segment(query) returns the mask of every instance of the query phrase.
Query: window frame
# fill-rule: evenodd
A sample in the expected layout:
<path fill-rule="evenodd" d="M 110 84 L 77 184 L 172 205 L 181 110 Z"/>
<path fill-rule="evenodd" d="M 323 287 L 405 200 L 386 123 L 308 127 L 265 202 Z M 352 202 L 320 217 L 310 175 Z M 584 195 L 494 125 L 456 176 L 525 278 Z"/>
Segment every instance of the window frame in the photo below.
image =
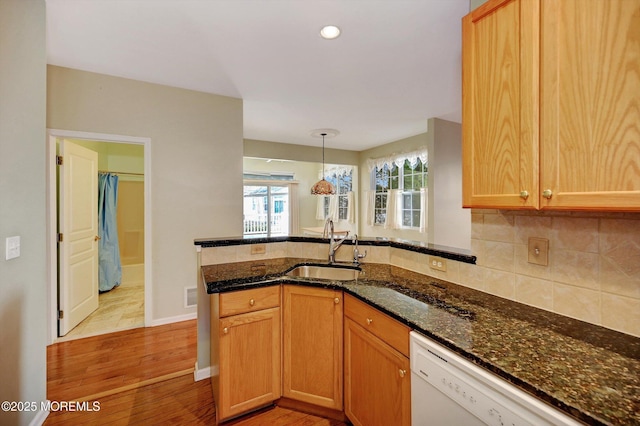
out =
<path fill-rule="evenodd" d="M 424 163 L 418 158 L 414 167 L 411 167 L 409 158 L 405 158 L 402 162 L 402 166 L 397 166 L 397 160 L 383 165 L 382 176 L 380 176 L 380 168 L 376 166 L 372 169 L 371 176 L 371 186 L 375 192 L 373 226 L 384 226 L 386 221 L 388 194 L 389 190 L 396 189 L 400 191 L 400 224 L 399 229 L 419 230 L 420 226 L 421 199 L 422 195 L 421 188 L 426 188 L 428 183 L 428 164 Z M 411 179 L 411 188 L 406 190 L 407 179 Z M 387 185 L 380 185 L 380 179 L 386 179 Z M 413 171 L 407 174 L 407 170 Z M 389 172 L 389 165 L 391 165 L 391 169 Z M 407 206 L 407 199 L 410 200 Z M 420 171 L 416 171 L 419 167 Z M 416 186 L 416 178 L 418 182 Z M 405 220 L 408 216 L 409 220 Z"/>
<path fill-rule="evenodd" d="M 333 184 L 336 189 L 338 216 L 338 220 L 348 220 L 349 202 L 348 197 L 348 193 L 353 191 L 353 167 L 349 172 L 343 171 L 345 172 L 329 171 L 325 176 L 325 180 Z M 323 209 L 325 219 L 329 217 L 330 197 L 325 195 Z M 349 175 L 349 180 L 344 178 Z"/>

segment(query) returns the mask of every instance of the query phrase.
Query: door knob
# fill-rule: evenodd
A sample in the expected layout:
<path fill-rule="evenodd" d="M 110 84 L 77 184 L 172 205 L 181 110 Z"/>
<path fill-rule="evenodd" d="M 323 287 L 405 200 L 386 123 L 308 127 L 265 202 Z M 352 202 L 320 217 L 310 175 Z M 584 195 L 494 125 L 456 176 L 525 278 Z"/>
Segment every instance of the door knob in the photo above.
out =
<path fill-rule="evenodd" d="M 366 321 L 369 326 L 373 321 L 373 319 L 367 318 Z"/>
<path fill-rule="evenodd" d="M 552 190 L 548 189 L 545 189 L 542 194 L 544 198 L 549 199 L 551 198 L 553 194 Z"/>
<path fill-rule="evenodd" d="M 401 378 L 404 378 L 406 374 L 406 370 L 402 369 L 399 369 L 399 374 Z"/>
<path fill-rule="evenodd" d="M 255 305 L 255 301 L 254 299 L 250 299 L 249 304 L 251 305 L 249 306 L 253 306 Z"/>
<path fill-rule="evenodd" d="M 334 297 L 334 303 L 337 304 L 340 302 L 340 299 L 336 297 L 335 299 Z"/>
<path fill-rule="evenodd" d="M 101 239 L 101 237 L 97 235 L 94 237 L 94 241 L 97 241 Z"/>
<path fill-rule="evenodd" d="M 525 190 L 520 192 L 520 197 L 526 200 L 529 196 L 529 195 L 528 191 Z"/>

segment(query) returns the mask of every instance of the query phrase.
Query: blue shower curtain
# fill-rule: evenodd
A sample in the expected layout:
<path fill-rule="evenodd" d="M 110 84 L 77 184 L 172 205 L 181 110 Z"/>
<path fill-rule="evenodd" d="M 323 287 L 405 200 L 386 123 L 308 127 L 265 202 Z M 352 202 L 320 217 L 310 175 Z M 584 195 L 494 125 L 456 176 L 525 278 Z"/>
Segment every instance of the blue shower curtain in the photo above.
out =
<path fill-rule="evenodd" d="M 110 291 L 113 287 L 120 285 L 122 278 L 122 271 L 120 258 L 116 216 L 118 183 L 118 176 L 110 173 L 100 173 L 99 176 L 98 212 L 99 226 L 99 235 L 101 238 L 99 241 L 99 292 Z"/>

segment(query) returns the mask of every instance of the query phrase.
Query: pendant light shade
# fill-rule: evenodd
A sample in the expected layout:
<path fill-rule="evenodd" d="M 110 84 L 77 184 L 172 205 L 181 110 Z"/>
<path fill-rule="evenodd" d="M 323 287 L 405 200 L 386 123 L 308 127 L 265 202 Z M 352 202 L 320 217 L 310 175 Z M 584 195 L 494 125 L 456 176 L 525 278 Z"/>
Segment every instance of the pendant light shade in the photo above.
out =
<path fill-rule="evenodd" d="M 335 194 L 335 190 L 334 186 L 323 178 L 312 186 L 311 191 L 311 195 L 330 195 Z"/>
<path fill-rule="evenodd" d="M 325 170 L 324 167 L 324 140 L 327 133 L 321 133 L 322 139 L 322 161 L 323 165 L 322 170 L 322 179 L 313 185 L 311 189 L 311 195 L 331 195 L 335 194 L 335 189 L 333 185 L 329 182 L 324 179 Z"/>

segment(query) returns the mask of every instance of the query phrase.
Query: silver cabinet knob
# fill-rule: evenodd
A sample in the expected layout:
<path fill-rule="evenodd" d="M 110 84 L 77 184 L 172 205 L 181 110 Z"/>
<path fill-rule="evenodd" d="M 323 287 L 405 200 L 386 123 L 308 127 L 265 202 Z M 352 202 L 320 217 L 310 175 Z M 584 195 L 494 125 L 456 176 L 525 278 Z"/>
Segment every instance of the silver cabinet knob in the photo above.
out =
<path fill-rule="evenodd" d="M 549 199 L 551 198 L 553 194 L 552 190 L 548 189 L 545 189 L 542 194 L 544 198 Z"/>
<path fill-rule="evenodd" d="M 529 195 L 528 191 L 524 190 L 520 192 L 520 196 L 521 198 L 526 200 L 529 196 Z"/>

